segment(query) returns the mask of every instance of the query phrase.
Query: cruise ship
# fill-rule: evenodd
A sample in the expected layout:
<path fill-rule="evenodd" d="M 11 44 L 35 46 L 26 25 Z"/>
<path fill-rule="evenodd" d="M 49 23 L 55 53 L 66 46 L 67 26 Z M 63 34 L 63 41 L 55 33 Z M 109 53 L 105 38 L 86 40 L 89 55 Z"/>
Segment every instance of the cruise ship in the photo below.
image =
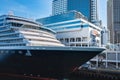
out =
<path fill-rule="evenodd" d="M 31 76 L 35 75 L 39 75 L 40 77 L 53 78 L 62 78 L 67 77 L 77 68 L 84 63 L 98 54 L 104 50 L 104 48 L 98 47 L 69 47 L 65 46 L 59 42 L 56 38 L 55 33 L 53 30 L 43 27 L 42 24 L 36 22 L 30 19 L 25 18 L 12 15 L 3 15 L 1 16 L 0 17 L 0 75 L 8 74 L 21 75 L 25 76 L 27 75 L 31 75 Z"/>

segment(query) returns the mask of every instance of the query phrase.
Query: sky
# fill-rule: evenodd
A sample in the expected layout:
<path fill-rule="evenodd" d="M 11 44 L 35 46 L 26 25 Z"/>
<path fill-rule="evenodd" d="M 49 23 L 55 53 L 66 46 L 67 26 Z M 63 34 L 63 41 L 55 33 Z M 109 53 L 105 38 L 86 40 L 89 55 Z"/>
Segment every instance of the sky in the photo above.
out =
<path fill-rule="evenodd" d="M 107 0 L 98 0 L 98 16 L 101 21 L 102 19 L 102 22 L 103 26 L 107 27 Z"/>
<path fill-rule="evenodd" d="M 52 13 L 52 0 L 0 0 L 0 15 L 7 14 L 12 11 L 14 14 L 14 15 L 28 18 L 35 19 L 46 17 L 51 15 Z M 98 16 L 101 21 L 102 19 L 103 26 L 104 26 L 108 25 L 105 23 L 107 22 L 106 19 L 106 10 L 107 12 L 106 7 L 107 6 L 106 3 L 107 0 L 98 0 Z"/>

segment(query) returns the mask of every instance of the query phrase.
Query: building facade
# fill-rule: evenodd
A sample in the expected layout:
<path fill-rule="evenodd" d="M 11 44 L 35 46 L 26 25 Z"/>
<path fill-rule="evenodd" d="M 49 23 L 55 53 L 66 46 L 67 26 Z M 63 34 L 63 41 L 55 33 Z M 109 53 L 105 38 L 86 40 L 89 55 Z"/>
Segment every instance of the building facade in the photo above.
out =
<path fill-rule="evenodd" d="M 86 18 L 89 18 L 87 19 L 93 23 L 97 23 L 98 22 L 97 7 L 97 0 L 53 0 L 52 7 L 52 15 L 56 15 L 65 13 L 72 10 L 75 10 L 82 13 L 82 14 L 86 16 Z"/>
<path fill-rule="evenodd" d="M 100 28 L 97 26 L 93 24 L 86 20 L 86 18 L 79 12 L 75 11 L 72 11 L 62 14 L 51 16 L 45 18 L 39 19 L 37 21 L 43 24 L 45 27 L 50 28 L 55 31 L 57 32 L 56 36 L 59 41 L 60 39 L 61 43 L 62 43 L 66 45 L 67 46 L 79 46 L 83 47 L 87 46 L 85 47 L 92 46 L 100 46 L 101 44 L 101 28 Z"/>
<path fill-rule="evenodd" d="M 91 65 L 90 63 L 91 66 L 89 67 L 94 68 L 99 68 L 113 70 L 120 70 L 120 51 L 115 51 L 107 50 L 102 53 L 91 59 L 90 61 Z"/>
<path fill-rule="evenodd" d="M 120 43 L 120 0 L 108 0 L 107 5 L 107 24 L 108 28 L 110 31 L 110 42 L 114 44 L 119 43 Z"/>

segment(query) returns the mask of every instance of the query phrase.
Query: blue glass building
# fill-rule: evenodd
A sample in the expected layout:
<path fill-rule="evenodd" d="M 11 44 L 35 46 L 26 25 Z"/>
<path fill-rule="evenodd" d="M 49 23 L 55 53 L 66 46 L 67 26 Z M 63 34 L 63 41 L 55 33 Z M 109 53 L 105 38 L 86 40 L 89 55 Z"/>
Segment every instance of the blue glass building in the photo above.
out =
<path fill-rule="evenodd" d="M 90 0 L 68 0 L 68 4 L 67 2 L 68 6 L 67 9 L 68 11 L 73 10 L 79 11 L 80 12 L 85 15 L 89 20 L 90 18 L 91 12 L 90 11 L 90 7 L 91 3 L 90 5 Z"/>
<path fill-rule="evenodd" d="M 63 14 L 60 14 L 56 15 L 43 18 L 39 19 L 36 20 L 44 25 L 55 23 L 60 22 L 71 20 L 78 19 L 76 18 L 81 18 L 88 19 L 86 17 L 79 12 L 75 11 L 71 11 Z"/>
<path fill-rule="evenodd" d="M 87 17 L 89 21 L 93 22 L 93 23 L 97 21 L 98 17 L 97 16 L 97 0 L 53 0 L 52 7 L 52 15 L 56 15 L 65 13 L 72 10 L 76 10 L 76 11 L 80 12 Z"/>

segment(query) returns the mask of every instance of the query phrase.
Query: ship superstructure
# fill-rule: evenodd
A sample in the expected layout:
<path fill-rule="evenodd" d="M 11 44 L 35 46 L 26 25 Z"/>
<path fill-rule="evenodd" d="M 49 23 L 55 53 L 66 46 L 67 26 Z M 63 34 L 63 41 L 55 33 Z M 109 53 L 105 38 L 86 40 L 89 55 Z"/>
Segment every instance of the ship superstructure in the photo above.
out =
<path fill-rule="evenodd" d="M 4 16 L 0 16 L 0 46 L 4 47 L 7 46 L 64 46 L 57 40 L 56 40 L 55 36 L 55 32 L 49 29 L 43 27 L 42 24 L 36 22 L 32 20 L 16 16 L 10 15 L 2 15 Z"/>

